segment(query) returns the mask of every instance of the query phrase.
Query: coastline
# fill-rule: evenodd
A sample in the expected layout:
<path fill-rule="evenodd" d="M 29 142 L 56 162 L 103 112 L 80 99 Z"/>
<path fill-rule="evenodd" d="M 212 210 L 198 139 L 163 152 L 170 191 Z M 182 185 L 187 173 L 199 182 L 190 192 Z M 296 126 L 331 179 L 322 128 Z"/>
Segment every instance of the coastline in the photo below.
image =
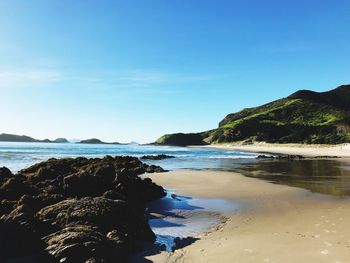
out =
<path fill-rule="evenodd" d="M 323 145 L 301 144 L 280 144 L 260 142 L 256 143 L 247 145 L 239 144 L 241 143 L 214 144 L 202 146 L 188 146 L 190 147 L 209 148 L 225 150 L 232 150 L 245 152 L 266 153 L 271 154 L 294 155 L 301 155 L 305 157 L 312 157 L 329 156 L 341 158 L 350 158 L 350 144 L 330 145 Z"/>
<path fill-rule="evenodd" d="M 350 216 L 350 202 L 348 197 L 338 197 L 312 193 L 306 190 L 282 185 L 277 185 L 257 179 L 245 177 L 237 173 L 229 172 L 203 171 L 180 170 L 167 173 L 153 174 L 148 176 L 155 182 L 167 188 L 176 189 L 176 193 L 203 198 L 219 198 L 231 200 L 242 205 L 240 209 L 232 213 L 222 214 L 228 219 L 225 223 L 212 232 L 202 234 L 199 240 L 188 246 L 171 253 L 164 252 L 146 258 L 154 262 L 298 262 L 309 262 L 346 262 L 350 257 L 350 231 L 347 226 Z"/>

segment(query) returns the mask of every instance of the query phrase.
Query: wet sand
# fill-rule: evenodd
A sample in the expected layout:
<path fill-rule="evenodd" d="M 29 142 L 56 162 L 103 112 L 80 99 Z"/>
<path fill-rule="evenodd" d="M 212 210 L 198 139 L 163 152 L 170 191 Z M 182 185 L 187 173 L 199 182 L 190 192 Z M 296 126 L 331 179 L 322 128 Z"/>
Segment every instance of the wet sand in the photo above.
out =
<path fill-rule="evenodd" d="M 311 193 L 310 191 L 283 185 L 278 185 L 257 179 L 245 177 L 237 173 L 227 172 L 182 170 L 168 173 L 149 175 L 155 182 L 167 188 L 176 189 L 177 194 L 203 198 L 215 198 L 231 200 L 240 204 L 241 208 L 231 213 L 223 214 L 229 219 L 218 230 L 201 235 L 199 240 L 184 248 L 177 250 L 173 253 L 163 252 L 157 255 L 147 257 L 148 260 L 156 262 L 288 262 L 350 262 L 350 198 Z"/>
<path fill-rule="evenodd" d="M 332 145 L 321 145 L 299 144 L 275 144 L 260 142 L 262 143 L 256 143 L 249 145 L 243 145 L 238 143 L 234 144 L 214 144 L 206 146 L 200 146 L 198 147 L 211 148 L 215 148 L 220 149 L 242 151 L 247 152 L 264 153 L 279 154 L 300 155 L 309 157 L 324 156 L 335 156 L 345 158 L 350 158 L 350 144 Z"/>

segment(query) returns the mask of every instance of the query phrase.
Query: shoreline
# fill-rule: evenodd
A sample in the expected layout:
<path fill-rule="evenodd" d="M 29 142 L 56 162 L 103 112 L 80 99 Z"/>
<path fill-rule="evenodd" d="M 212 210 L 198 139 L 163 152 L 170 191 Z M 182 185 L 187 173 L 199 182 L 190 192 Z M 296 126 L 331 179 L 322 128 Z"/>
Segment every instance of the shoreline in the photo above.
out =
<path fill-rule="evenodd" d="M 301 144 L 283 144 L 267 143 L 262 142 L 246 145 L 237 143 L 214 144 L 202 146 L 190 146 L 188 147 L 204 148 L 208 148 L 224 150 L 230 150 L 246 152 L 251 152 L 265 154 L 297 155 L 300 155 L 304 157 L 310 157 L 310 158 L 327 156 L 325 157 L 350 158 L 350 144 L 330 145 L 323 145 Z"/>
<path fill-rule="evenodd" d="M 346 262 L 350 255 L 350 231 L 346 225 L 350 218 L 350 197 L 339 197 L 313 193 L 307 190 L 283 185 L 278 185 L 254 178 L 249 178 L 237 173 L 229 172 L 180 170 L 172 172 L 148 175 L 153 181 L 167 188 L 175 189 L 178 194 L 202 198 L 217 198 L 230 200 L 243 205 L 237 211 L 230 213 L 222 213 L 228 220 L 211 232 L 201 233 L 200 239 L 190 245 L 171 253 L 164 252 L 146 257 L 146 259 L 155 262 L 299 262 L 309 262 Z"/>

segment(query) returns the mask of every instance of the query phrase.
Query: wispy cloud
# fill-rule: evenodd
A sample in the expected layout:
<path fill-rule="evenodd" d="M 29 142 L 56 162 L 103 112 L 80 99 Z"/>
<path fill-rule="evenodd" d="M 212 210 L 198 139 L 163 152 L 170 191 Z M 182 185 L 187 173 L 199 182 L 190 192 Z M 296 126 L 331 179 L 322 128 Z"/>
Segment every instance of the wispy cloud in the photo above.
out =
<path fill-rule="evenodd" d="M 143 70 L 139 69 L 133 70 L 112 70 L 96 72 L 72 72 L 62 69 L 30 69 L 0 70 L 0 88 L 27 88 L 48 87 L 58 83 L 64 84 L 64 87 L 91 89 L 95 90 L 106 89 L 116 89 L 120 92 L 164 93 L 173 93 L 174 91 L 171 87 L 177 84 L 186 84 L 196 82 L 202 82 L 209 81 L 223 77 L 223 75 L 201 74 L 180 73 L 168 72 L 160 70 Z"/>
<path fill-rule="evenodd" d="M 130 71 L 112 72 L 107 72 L 103 73 L 98 77 L 92 79 L 93 83 L 98 83 L 98 79 L 100 78 L 100 81 L 105 80 L 114 85 L 122 87 L 153 87 L 164 84 L 168 84 L 185 83 L 191 82 L 208 81 L 222 77 L 223 76 L 204 74 L 196 75 L 198 74 L 180 73 L 174 73 L 158 70 L 128 70 Z"/>
<path fill-rule="evenodd" d="M 21 70 L 10 70 L 0 71 L 0 88 L 29 88 L 47 86 L 56 82 L 60 80 L 62 76 L 58 71 L 52 70 L 30 69 L 32 70 L 19 69 Z"/>

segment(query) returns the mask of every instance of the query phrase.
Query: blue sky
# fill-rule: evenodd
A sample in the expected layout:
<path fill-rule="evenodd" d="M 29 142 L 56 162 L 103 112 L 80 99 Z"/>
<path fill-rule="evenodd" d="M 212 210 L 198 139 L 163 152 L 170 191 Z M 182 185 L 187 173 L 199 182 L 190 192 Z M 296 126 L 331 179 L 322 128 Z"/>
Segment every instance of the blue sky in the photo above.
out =
<path fill-rule="evenodd" d="M 202 131 L 216 127 L 218 123 L 226 114 L 286 96 L 298 89 L 310 89 L 322 91 L 350 82 L 350 1 L 311 0 L 307 1 L 253 0 L 170 0 L 79 1 L 61 0 L 0 0 L 0 113 L 1 132 L 25 134 L 38 138 L 84 138 L 97 137 L 107 141 L 128 141 L 151 142 L 164 133 Z"/>

